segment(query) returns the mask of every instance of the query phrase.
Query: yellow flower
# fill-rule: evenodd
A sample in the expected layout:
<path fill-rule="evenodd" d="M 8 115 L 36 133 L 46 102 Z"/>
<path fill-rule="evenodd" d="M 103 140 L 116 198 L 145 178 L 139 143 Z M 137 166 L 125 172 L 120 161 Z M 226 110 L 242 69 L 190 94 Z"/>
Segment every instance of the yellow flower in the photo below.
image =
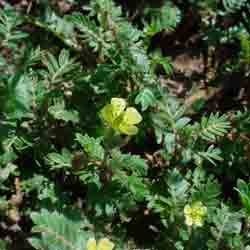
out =
<path fill-rule="evenodd" d="M 203 226 L 204 218 L 207 212 L 207 207 L 206 207 L 202 204 L 203 203 L 199 201 L 190 205 L 186 205 L 184 208 L 185 221 L 186 225 L 191 226 L 195 226 L 199 227 Z"/>
<path fill-rule="evenodd" d="M 114 247 L 114 243 L 109 240 L 110 239 L 104 238 L 100 239 L 98 243 L 97 245 L 97 243 L 95 239 L 96 238 L 91 238 L 87 241 L 86 250 L 112 250 Z"/>
<path fill-rule="evenodd" d="M 111 98 L 111 103 L 104 106 L 100 113 L 100 115 L 102 119 L 108 126 L 112 128 L 116 131 L 120 133 L 129 135 L 133 135 L 137 134 L 138 130 L 138 129 L 135 125 L 139 124 L 142 120 L 142 118 L 138 111 L 135 108 L 131 107 L 126 108 L 127 104 L 125 100 L 121 98 Z"/>

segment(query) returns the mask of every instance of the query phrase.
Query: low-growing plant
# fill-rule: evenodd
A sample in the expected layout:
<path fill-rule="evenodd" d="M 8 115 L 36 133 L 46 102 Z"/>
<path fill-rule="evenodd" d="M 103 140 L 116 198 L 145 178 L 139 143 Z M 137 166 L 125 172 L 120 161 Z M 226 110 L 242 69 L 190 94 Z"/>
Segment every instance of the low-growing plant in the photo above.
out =
<path fill-rule="evenodd" d="M 250 249 L 249 232 L 250 205 L 249 154 L 250 113 L 248 109 L 249 99 L 250 31 L 249 2 L 245 0 L 167 1 L 163 2 L 139 1 L 132 8 L 129 1 L 97 0 L 83 1 L 73 0 L 51 1 L 10 1 L 0 0 L 0 98 L 1 102 L 0 139 L 0 249 L 75 250 L 175 249 L 180 250 Z M 203 59 L 204 72 L 188 74 L 177 69 L 189 67 L 193 70 L 196 56 L 190 54 L 195 48 Z M 191 16 L 200 22 L 194 24 Z M 216 89 L 211 96 L 209 89 Z M 186 58 L 183 66 L 180 58 Z"/>

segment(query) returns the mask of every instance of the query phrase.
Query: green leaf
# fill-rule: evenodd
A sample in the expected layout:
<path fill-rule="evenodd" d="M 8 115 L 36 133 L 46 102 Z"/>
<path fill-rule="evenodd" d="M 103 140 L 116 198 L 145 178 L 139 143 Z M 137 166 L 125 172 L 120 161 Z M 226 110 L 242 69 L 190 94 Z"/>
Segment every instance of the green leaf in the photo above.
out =
<path fill-rule="evenodd" d="M 70 58 L 70 54 L 68 50 L 64 49 L 59 53 L 58 59 L 52 54 L 48 52 L 45 54 L 42 60 L 43 64 L 47 67 L 48 72 L 47 76 L 51 83 L 55 83 L 54 84 L 62 82 L 64 80 L 71 80 L 78 75 L 74 73 L 79 69 L 79 64 L 75 62 L 75 58 Z"/>
<path fill-rule="evenodd" d="M 250 184 L 248 184 L 243 180 L 239 179 L 237 182 L 237 186 L 236 190 L 238 191 L 239 195 L 240 195 L 241 201 L 247 213 L 250 215 Z"/>
<path fill-rule="evenodd" d="M 181 14 L 180 10 L 171 3 L 167 2 L 166 2 L 163 7 L 154 9 L 152 8 L 148 10 L 149 13 L 151 17 L 151 21 L 149 25 L 146 27 L 145 32 L 148 35 L 152 37 L 153 36 L 157 33 L 161 32 L 163 30 L 169 31 L 173 31 L 181 20 Z"/>
<path fill-rule="evenodd" d="M 7 248 L 7 243 L 3 240 L 0 239 L 0 250 L 6 250 Z"/>
<path fill-rule="evenodd" d="M 7 180 L 10 175 L 13 174 L 17 167 L 17 166 L 11 163 L 10 163 L 4 168 L 0 168 L 0 183 L 1 183 Z"/>
<path fill-rule="evenodd" d="M 161 51 L 158 51 L 158 50 L 153 53 L 151 61 L 151 65 L 154 70 L 157 69 L 157 66 L 161 65 L 164 70 L 166 75 L 169 76 L 173 74 L 173 66 L 169 57 L 163 57 Z"/>
<path fill-rule="evenodd" d="M 211 163 L 215 166 L 217 165 L 216 161 L 223 161 L 223 158 L 221 156 L 221 150 L 219 148 L 215 148 L 214 145 L 212 145 L 206 150 L 208 151 L 202 151 L 196 153 L 198 154 L 195 154 L 195 158 L 197 165 L 201 165 L 199 164 L 203 161 L 201 160 L 206 160 Z"/>
<path fill-rule="evenodd" d="M 4 198 L 0 197 L 0 213 L 5 212 L 6 212 L 7 208 L 8 210 L 9 205 L 8 200 L 7 200 Z M 0 244 L 1 246 L 1 242 Z"/>
<path fill-rule="evenodd" d="M 225 115 L 219 116 L 219 114 L 217 112 L 216 114 L 212 114 L 208 117 L 202 117 L 201 123 L 200 126 L 200 130 L 201 130 L 199 134 L 201 138 L 207 141 L 211 142 L 215 142 L 218 137 L 222 137 L 227 133 L 231 126 L 230 127 L 230 123 L 227 119 L 227 116 Z"/>
<path fill-rule="evenodd" d="M 149 195 L 149 191 L 147 187 L 143 182 L 142 179 L 135 176 L 128 176 L 127 179 L 127 185 L 130 191 L 135 195 L 135 199 L 138 200 L 144 200 L 147 195 Z"/>
<path fill-rule="evenodd" d="M 51 212 L 43 209 L 40 213 L 36 212 L 31 213 L 31 219 L 35 225 L 32 229 L 33 232 L 40 233 L 41 237 L 34 237 L 29 239 L 30 244 L 37 250 L 58 250 L 82 250 L 86 247 L 87 234 L 81 229 L 82 225 L 80 218 L 78 221 L 74 220 L 74 221 L 59 213 L 57 211 Z"/>
<path fill-rule="evenodd" d="M 144 159 L 136 155 L 127 154 L 123 154 L 118 150 L 114 149 L 111 153 L 111 158 L 108 162 L 108 166 L 111 167 L 113 174 L 112 181 L 117 182 L 123 187 L 130 191 L 133 195 L 136 200 L 143 200 L 147 194 L 148 195 L 149 191 L 145 182 L 143 178 L 146 176 L 148 167 Z"/>
<path fill-rule="evenodd" d="M 21 31 L 19 26 L 23 23 L 23 18 L 18 13 L 18 12 L 13 9 L 9 7 L 8 7 L 4 9 L 0 9 L 0 40 L 3 45 L 8 47 L 11 48 L 15 48 L 17 44 L 15 43 L 19 40 L 22 40 L 28 36 L 28 34 L 22 31 Z"/>
<path fill-rule="evenodd" d="M 216 209 L 216 215 L 215 213 L 212 219 L 215 226 L 215 236 L 219 242 L 221 240 L 225 237 L 230 236 L 235 234 L 239 234 L 241 232 L 242 224 L 242 214 L 237 212 L 232 212 L 230 208 L 226 205 L 222 205 L 222 206 L 223 207 Z"/>
<path fill-rule="evenodd" d="M 84 150 L 87 154 L 92 160 L 97 160 L 102 161 L 104 158 L 104 153 L 105 155 L 104 149 L 101 144 L 102 138 L 98 138 L 96 139 L 87 135 L 84 135 L 84 136 L 78 133 L 76 135 L 76 141 L 78 141 L 83 148 Z"/>
<path fill-rule="evenodd" d="M 187 117 L 184 117 L 180 118 L 180 119 L 176 121 L 175 126 L 176 129 L 179 130 L 184 128 L 191 120 L 191 119 Z"/>
<path fill-rule="evenodd" d="M 71 153 L 66 149 L 63 149 L 61 154 L 56 153 L 52 153 L 48 154 L 46 159 L 48 163 L 51 167 L 51 169 L 69 168 L 71 167 L 72 157 Z"/>
<path fill-rule="evenodd" d="M 33 94 L 32 89 L 33 91 L 33 83 L 31 79 L 25 74 L 22 74 L 20 77 L 18 74 L 8 79 L 6 94 L 5 111 L 9 117 L 15 119 L 19 119 L 26 116 L 30 114 L 30 109 L 32 104 Z"/>
<path fill-rule="evenodd" d="M 59 102 L 51 106 L 50 106 L 48 110 L 51 115 L 56 119 L 58 120 L 62 120 L 66 122 L 72 121 L 70 122 L 74 123 L 78 123 L 79 121 L 79 115 L 77 111 L 73 110 L 65 110 L 65 103 L 63 102 Z"/>
<path fill-rule="evenodd" d="M 149 107 L 153 107 L 154 106 L 156 102 L 156 98 L 153 93 L 149 88 L 144 88 L 136 97 L 135 102 L 136 104 L 140 104 L 142 108 L 142 111 L 144 111 L 148 109 Z"/>
<path fill-rule="evenodd" d="M 148 167 L 145 160 L 140 157 L 141 156 L 128 154 L 123 154 L 118 150 L 112 150 L 111 154 L 111 158 L 109 163 L 113 170 L 115 171 L 115 169 L 121 169 L 125 170 L 132 171 L 133 174 L 140 176 L 146 175 Z"/>
<path fill-rule="evenodd" d="M 174 152 L 176 144 L 176 138 L 175 134 L 171 133 L 166 133 L 164 137 L 164 146 L 166 149 L 168 153 L 172 154 Z"/>
<path fill-rule="evenodd" d="M 74 23 L 75 27 L 81 32 L 81 38 L 83 38 L 85 42 L 89 43 L 88 44 L 95 52 L 100 50 L 101 48 L 105 48 L 105 49 L 109 48 L 110 45 L 105 41 L 104 36 L 100 31 L 102 30 L 98 28 L 98 27 L 94 21 L 90 20 L 91 19 L 87 16 L 77 12 L 75 13 L 74 14 L 70 16 L 70 20 Z"/>
<path fill-rule="evenodd" d="M 227 12 L 231 12 L 231 13 L 235 12 L 239 10 L 245 6 L 247 5 L 248 1 L 249 0 L 222 0 L 223 5 Z"/>
<path fill-rule="evenodd" d="M 191 177 L 190 175 L 190 181 L 191 179 L 193 183 L 192 186 L 191 194 L 192 192 L 192 200 L 201 201 L 209 207 L 213 208 L 217 207 L 220 203 L 221 188 L 219 183 L 217 179 L 210 175 L 208 176 L 205 170 L 201 167 L 197 167 L 193 172 Z"/>
<path fill-rule="evenodd" d="M 180 170 L 175 169 L 173 170 L 172 170 L 167 180 L 167 184 L 168 186 L 169 192 L 174 199 L 179 200 L 183 200 L 186 198 L 188 189 L 190 185 L 187 181 L 188 180 L 184 179 L 179 171 Z"/>

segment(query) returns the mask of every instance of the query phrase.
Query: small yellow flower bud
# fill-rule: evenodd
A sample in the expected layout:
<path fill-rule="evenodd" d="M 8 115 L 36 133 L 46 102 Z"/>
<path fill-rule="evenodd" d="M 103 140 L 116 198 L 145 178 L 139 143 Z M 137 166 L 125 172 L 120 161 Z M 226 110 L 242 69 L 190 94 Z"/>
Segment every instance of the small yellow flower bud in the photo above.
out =
<path fill-rule="evenodd" d="M 114 243 L 107 238 L 104 238 L 100 239 L 98 243 L 96 242 L 95 238 L 90 238 L 87 243 L 86 248 L 86 250 L 113 250 L 114 246 L 115 246 Z"/>
<path fill-rule="evenodd" d="M 207 207 L 206 207 L 202 204 L 203 203 L 199 201 L 189 205 L 189 204 L 184 207 L 185 223 L 189 226 L 194 226 L 199 227 L 203 226 L 205 216 L 207 212 Z"/>

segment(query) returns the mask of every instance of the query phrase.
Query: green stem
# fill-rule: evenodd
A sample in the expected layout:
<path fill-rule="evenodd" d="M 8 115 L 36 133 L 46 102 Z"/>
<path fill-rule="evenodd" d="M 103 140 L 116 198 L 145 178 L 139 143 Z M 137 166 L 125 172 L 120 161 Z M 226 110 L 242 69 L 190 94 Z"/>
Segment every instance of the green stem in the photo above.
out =
<path fill-rule="evenodd" d="M 188 230 L 190 235 L 188 243 L 188 248 L 186 249 L 190 250 L 193 250 L 192 245 L 194 233 L 193 227 L 189 227 Z"/>

